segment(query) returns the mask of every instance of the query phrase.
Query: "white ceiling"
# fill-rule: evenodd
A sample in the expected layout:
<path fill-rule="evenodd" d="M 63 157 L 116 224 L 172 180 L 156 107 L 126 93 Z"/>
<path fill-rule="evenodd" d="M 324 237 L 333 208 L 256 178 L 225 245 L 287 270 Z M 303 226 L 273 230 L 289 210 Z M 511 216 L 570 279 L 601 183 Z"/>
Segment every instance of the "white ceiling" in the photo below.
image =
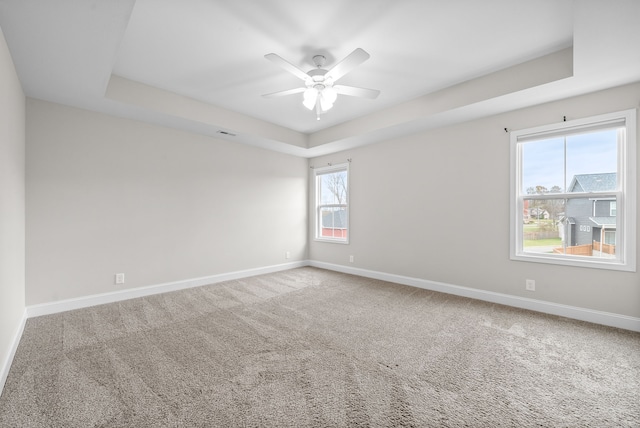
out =
<path fill-rule="evenodd" d="M 301 156 L 310 157 L 408 133 L 640 80 L 639 30 L 640 2 L 633 0 L 483 0 L 326 0 L 322 1 L 264 0 L 0 0 L 0 23 L 27 96 L 247 143 Z M 303 83 L 263 57 L 273 52 L 306 71 L 313 68 L 312 55 L 325 54 L 328 69 L 357 48 L 365 49 L 372 57 L 341 79 L 338 83 L 381 90 L 376 100 L 339 96 L 334 108 L 319 120 L 302 106 L 302 94 L 266 99 L 260 95 L 297 87 Z M 220 129 L 237 136 L 219 135 Z"/>

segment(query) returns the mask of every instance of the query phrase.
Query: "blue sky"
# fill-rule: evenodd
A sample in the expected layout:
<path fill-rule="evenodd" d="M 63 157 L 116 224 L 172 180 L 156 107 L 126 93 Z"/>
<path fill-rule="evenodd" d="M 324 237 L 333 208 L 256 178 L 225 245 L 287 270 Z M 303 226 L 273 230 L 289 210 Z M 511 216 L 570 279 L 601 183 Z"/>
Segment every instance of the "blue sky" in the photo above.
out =
<path fill-rule="evenodd" d="M 617 130 L 611 129 L 576 135 L 567 138 L 566 153 L 566 186 L 570 184 L 574 175 L 579 174 L 617 172 Z M 549 139 L 523 143 L 523 192 L 529 187 L 541 185 L 549 189 L 555 185 L 564 187 L 564 139 L 560 137 Z"/>

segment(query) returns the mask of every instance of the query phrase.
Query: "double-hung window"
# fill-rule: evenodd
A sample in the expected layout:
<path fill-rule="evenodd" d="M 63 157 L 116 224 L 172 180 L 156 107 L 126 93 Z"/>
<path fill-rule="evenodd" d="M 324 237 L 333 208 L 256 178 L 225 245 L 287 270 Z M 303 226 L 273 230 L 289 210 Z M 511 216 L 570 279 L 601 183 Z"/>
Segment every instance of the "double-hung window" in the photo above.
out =
<path fill-rule="evenodd" d="M 517 260 L 631 271 L 635 271 L 636 221 L 636 109 L 511 132 L 511 259 Z"/>
<path fill-rule="evenodd" d="M 335 165 L 314 169 L 315 183 L 316 206 L 315 215 L 315 240 L 329 241 L 333 242 L 348 243 L 349 235 L 349 163 L 345 164 Z"/>

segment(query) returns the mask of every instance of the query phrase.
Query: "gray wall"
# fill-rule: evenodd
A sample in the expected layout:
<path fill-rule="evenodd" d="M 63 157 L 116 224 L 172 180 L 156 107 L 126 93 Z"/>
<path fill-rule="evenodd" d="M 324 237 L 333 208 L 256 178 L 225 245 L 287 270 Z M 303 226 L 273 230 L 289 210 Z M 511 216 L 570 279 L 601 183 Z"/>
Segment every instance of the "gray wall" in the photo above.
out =
<path fill-rule="evenodd" d="M 635 107 L 640 94 L 639 83 L 422 133 L 311 160 L 311 164 L 340 163 L 351 157 L 351 243 L 347 245 L 308 241 L 309 173 L 307 160 L 188 133 L 35 100 L 27 101 L 27 278 L 26 303 L 30 305 L 295 261 L 309 259 L 436 281 L 636 317 L 640 317 L 639 274 L 509 261 L 509 139 L 503 128 L 520 129 L 570 119 Z M 8 331 L 13 329 L 24 306 L 20 294 L 25 293 L 19 277 L 8 300 Z M 113 284 L 113 274 L 124 271 L 127 281 L 122 287 Z M 12 231 L 23 229 L 19 213 L 12 212 Z M 536 279 L 536 293 L 525 292 L 524 279 Z M 18 94 L 11 111 L 20 111 Z M 20 242 L 17 238 L 14 246 L 20 254 Z M 291 259 L 285 260 L 284 252 L 291 251 Z M 355 263 L 349 263 L 349 255 L 355 255 Z M 21 188 L 19 179 L 12 190 Z M 12 142 L 19 146 L 20 136 Z"/>
<path fill-rule="evenodd" d="M 20 327 L 25 310 L 25 98 L 3 35 L 0 29 L 0 376 L 9 356 L 14 338 Z M 4 379 L 0 378 L 0 391 Z"/>
<path fill-rule="evenodd" d="M 513 261 L 509 260 L 509 182 L 510 164 L 509 137 L 504 128 L 516 130 L 562 121 L 564 115 L 571 119 L 637 107 L 640 96 L 640 83 L 512 112 L 322 157 L 310 160 L 311 165 L 342 162 L 351 157 L 350 174 L 350 245 L 310 241 L 309 252 L 312 260 L 441 282 L 630 316 L 640 317 L 640 275 L 633 273 Z M 536 279 L 535 293 L 525 291 L 525 279 Z M 349 263 L 349 255 L 354 255 L 354 263 Z"/>
<path fill-rule="evenodd" d="M 307 259 L 307 208 L 308 160 L 234 143 L 41 101 L 27 99 L 27 284 L 26 303 L 30 305 L 86 296 L 118 290 L 184 280 Z M 125 285 L 114 285 L 114 273 L 125 273 Z M 284 259 L 288 250 L 292 258 Z"/>

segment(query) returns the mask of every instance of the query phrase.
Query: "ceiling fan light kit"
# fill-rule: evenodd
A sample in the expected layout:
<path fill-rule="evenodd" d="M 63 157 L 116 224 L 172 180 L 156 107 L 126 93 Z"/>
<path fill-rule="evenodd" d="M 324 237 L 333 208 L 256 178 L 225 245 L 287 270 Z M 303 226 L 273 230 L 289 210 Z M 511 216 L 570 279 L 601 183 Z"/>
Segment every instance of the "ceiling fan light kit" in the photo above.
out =
<path fill-rule="evenodd" d="M 265 58 L 273 62 L 305 82 L 305 87 L 292 89 L 264 95 L 267 98 L 303 93 L 303 106 L 310 110 L 315 110 L 317 119 L 320 120 L 320 115 L 331 109 L 336 101 L 338 94 L 374 99 L 380 94 L 378 90 L 339 85 L 334 86 L 334 82 L 352 70 L 370 57 L 364 50 L 357 48 L 342 61 L 329 70 L 323 69 L 326 59 L 325 55 L 316 55 L 312 58 L 316 68 L 306 73 L 274 53 L 266 54 Z"/>

